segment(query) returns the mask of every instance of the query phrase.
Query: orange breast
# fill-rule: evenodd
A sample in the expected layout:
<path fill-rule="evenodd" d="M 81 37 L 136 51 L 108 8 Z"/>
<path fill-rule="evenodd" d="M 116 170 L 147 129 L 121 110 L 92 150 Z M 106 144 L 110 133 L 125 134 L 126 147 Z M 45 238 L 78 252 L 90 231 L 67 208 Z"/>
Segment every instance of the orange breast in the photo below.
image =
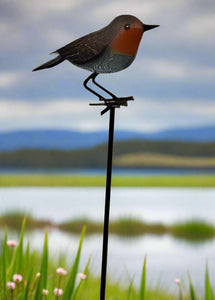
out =
<path fill-rule="evenodd" d="M 128 30 L 121 29 L 112 42 L 111 46 L 111 50 L 114 52 L 115 52 L 127 55 L 136 56 L 137 50 L 143 34 L 143 32 L 142 28 L 137 27 L 133 27 Z"/>

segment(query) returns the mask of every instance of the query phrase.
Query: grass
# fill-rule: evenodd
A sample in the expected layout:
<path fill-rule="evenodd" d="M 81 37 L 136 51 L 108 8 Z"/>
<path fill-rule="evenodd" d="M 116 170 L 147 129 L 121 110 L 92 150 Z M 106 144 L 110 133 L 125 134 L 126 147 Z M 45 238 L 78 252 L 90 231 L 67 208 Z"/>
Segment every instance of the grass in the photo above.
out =
<path fill-rule="evenodd" d="M 81 248 L 84 236 L 85 228 L 82 231 L 80 241 L 77 252 L 72 265 L 69 269 L 66 280 L 60 275 L 56 274 L 57 265 L 58 263 L 54 261 L 49 262 L 48 243 L 48 235 L 46 231 L 45 235 L 42 256 L 35 252 L 30 250 L 30 246 L 29 243 L 25 250 L 23 242 L 24 238 L 25 220 L 23 221 L 19 242 L 15 250 L 7 244 L 7 230 L 5 230 L 5 237 L 3 243 L 1 243 L 0 258 L 0 299 L 5 300 L 28 300 L 59 299 L 53 292 L 54 288 L 63 288 L 64 292 L 61 298 L 63 300 L 74 299 L 77 294 L 80 284 L 75 286 L 75 280 L 76 282 L 80 258 Z M 43 295 L 43 289 L 51 291 L 49 296 Z M 61 268 L 65 263 L 65 259 L 61 259 Z M 85 273 L 88 273 L 88 264 L 85 269 Z M 11 283 L 16 285 L 13 288 Z M 15 279 L 18 277 L 19 275 L 19 279 Z"/>
<path fill-rule="evenodd" d="M 25 220 L 24 220 L 21 231 L 18 245 L 12 248 L 8 244 L 8 237 L 7 228 L 5 231 L 5 239 L 1 242 L 0 255 L 0 300 L 55 300 L 59 299 L 66 300 L 88 300 L 99 299 L 100 282 L 99 278 L 94 278 L 89 271 L 89 261 L 83 271 L 87 279 L 78 279 L 79 266 L 81 250 L 84 237 L 85 229 L 82 230 L 80 240 L 77 251 L 72 264 L 67 266 L 64 256 L 50 258 L 48 246 L 48 236 L 47 232 L 45 233 L 43 249 L 41 254 L 31 250 L 29 242 L 26 248 L 23 242 L 24 238 Z M 209 276 L 208 265 L 206 265 L 205 278 L 205 294 L 204 298 L 198 295 L 198 299 L 190 276 L 188 274 L 189 286 L 189 291 L 183 291 L 180 281 L 177 282 L 179 288 L 178 295 L 171 294 L 161 288 L 151 289 L 147 287 L 147 262 L 145 257 L 143 265 L 141 278 L 139 288 L 133 286 L 133 279 L 128 286 L 120 282 L 113 282 L 108 278 L 106 293 L 106 300 L 198 300 L 210 300 L 214 299 L 210 280 Z M 56 271 L 60 266 L 67 270 L 67 275 L 61 275 Z M 59 298 L 54 292 L 54 288 L 62 289 L 63 295 Z M 12 283 L 13 285 L 15 280 L 15 289 L 10 289 Z M 45 295 L 44 289 L 50 293 Z M 19 276 L 19 280 L 17 280 L 17 276 Z M 14 274 L 17 274 L 15 279 Z"/>
<path fill-rule="evenodd" d="M 157 235 L 164 234 L 170 232 L 167 226 L 160 224 L 148 224 L 142 221 L 137 219 L 127 218 L 121 218 L 110 222 L 109 229 L 110 234 L 114 234 L 120 236 L 126 236 L 130 237 L 135 236 L 147 234 L 153 234 Z M 87 234 L 102 233 L 103 231 L 103 223 L 94 221 L 87 219 L 77 219 L 67 222 L 65 222 L 59 225 L 59 228 L 68 232 L 80 234 L 81 228 L 85 225 L 87 228 Z"/>
<path fill-rule="evenodd" d="M 27 186 L 50 187 L 56 187 L 54 186 L 63 187 L 104 187 L 106 181 L 104 176 L 80 176 L 58 175 L 0 175 L 0 187 L 12 187 Z M 215 175 L 193 175 L 191 176 L 125 176 L 113 176 L 112 186 L 117 187 L 215 187 Z"/>
<path fill-rule="evenodd" d="M 180 238 L 182 238 L 188 240 L 193 240 L 198 241 L 199 239 L 201 242 L 204 238 L 206 240 L 214 237 L 215 235 L 215 229 L 211 224 L 201 221 L 196 220 L 192 220 L 187 222 L 176 224 L 174 224 L 171 229 L 172 231 L 173 236 Z"/>
<path fill-rule="evenodd" d="M 130 154 L 125 154 L 117 156 L 114 159 L 115 166 L 127 168 L 132 167 L 132 168 L 139 167 L 137 168 L 144 167 L 158 167 L 156 168 L 162 167 L 169 168 L 167 167 L 184 168 L 215 168 L 215 157 L 199 157 L 191 156 L 193 157 L 188 156 L 170 155 L 163 154 L 157 153 L 128 153 Z"/>
<path fill-rule="evenodd" d="M 0 217 L 0 227 L 3 227 L 7 226 L 11 228 L 16 229 L 20 228 L 21 224 L 22 224 L 23 220 L 24 213 L 23 213 L 19 211 L 12 211 L 6 213 L 1 216 Z M 45 220 L 35 219 L 32 215 L 28 214 L 26 218 L 27 223 L 27 227 L 28 229 L 41 228 L 49 227 L 50 226 L 54 227 L 54 224 L 51 222 L 47 220 L 48 221 Z"/>
<path fill-rule="evenodd" d="M 177 223 L 170 225 L 165 225 L 158 223 L 153 224 L 144 222 L 134 218 L 122 218 L 110 221 L 109 232 L 112 234 L 123 237 L 132 237 L 144 235 L 163 235 L 168 234 L 178 239 L 181 239 L 192 242 L 201 242 L 209 240 L 215 237 L 215 228 L 213 225 L 201 220 L 195 219 Z M 74 234 L 80 234 L 85 225 L 87 228 L 86 234 L 94 234 L 103 232 L 103 223 L 84 218 L 80 219 L 75 219 L 61 223 L 54 223 L 48 220 L 35 219 L 32 215 L 26 215 L 26 229 L 30 230 L 46 228 L 54 228 Z M 0 216 L 0 229 L 6 226 L 12 229 L 18 230 L 22 223 L 24 213 L 17 211 L 8 212 Z"/>

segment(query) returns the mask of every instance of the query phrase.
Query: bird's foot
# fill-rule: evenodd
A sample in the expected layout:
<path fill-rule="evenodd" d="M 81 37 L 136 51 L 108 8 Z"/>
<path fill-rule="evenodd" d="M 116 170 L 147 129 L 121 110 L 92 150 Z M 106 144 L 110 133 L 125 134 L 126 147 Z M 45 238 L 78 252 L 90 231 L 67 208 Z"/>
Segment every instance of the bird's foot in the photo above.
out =
<path fill-rule="evenodd" d="M 91 106 L 106 106 L 106 107 L 103 111 L 102 109 L 101 116 L 112 108 L 119 108 L 122 106 L 128 106 L 127 100 L 128 101 L 134 100 L 135 99 L 131 96 L 127 97 L 118 97 L 111 92 L 95 81 L 95 79 L 98 75 L 98 73 L 92 73 L 84 82 L 84 86 L 88 91 L 92 93 L 99 98 L 100 103 L 90 103 Z M 110 96 L 112 98 L 105 98 L 100 94 L 88 86 L 87 83 L 90 81 L 88 80 L 92 80 L 93 84 L 95 85 Z"/>
<path fill-rule="evenodd" d="M 135 99 L 131 96 L 127 97 L 116 97 L 108 99 L 107 99 L 104 98 L 99 100 L 104 102 L 102 103 L 90 103 L 91 106 L 106 106 L 106 108 L 105 109 L 101 111 L 101 115 L 105 114 L 108 111 L 112 108 L 120 108 L 122 106 L 128 106 L 128 101 L 132 101 Z"/>

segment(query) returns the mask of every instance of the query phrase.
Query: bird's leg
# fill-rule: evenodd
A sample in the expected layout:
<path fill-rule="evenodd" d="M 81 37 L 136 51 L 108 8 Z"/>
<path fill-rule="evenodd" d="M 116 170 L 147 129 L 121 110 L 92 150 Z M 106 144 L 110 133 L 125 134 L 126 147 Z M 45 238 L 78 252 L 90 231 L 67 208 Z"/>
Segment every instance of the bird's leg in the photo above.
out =
<path fill-rule="evenodd" d="M 107 107 L 103 110 L 102 109 L 101 116 L 112 108 L 118 108 L 122 106 L 128 106 L 127 101 L 134 100 L 132 96 L 126 97 L 118 97 L 116 96 L 108 90 L 96 82 L 95 79 L 98 75 L 98 73 L 92 73 L 83 83 L 85 88 L 92 93 L 97 96 L 102 103 L 90 103 L 90 105 L 94 106 L 98 106 L 103 105 Z M 87 84 L 89 80 L 93 80 L 91 81 L 98 87 L 109 95 L 112 97 L 108 99 L 107 99 L 102 96 L 98 93 L 89 87 L 88 86 Z"/>
<path fill-rule="evenodd" d="M 98 73 L 93 73 L 92 76 L 92 82 L 101 89 L 108 94 L 114 99 L 115 99 L 119 98 L 116 96 L 108 90 L 96 82 L 95 79 L 98 75 Z"/>
<path fill-rule="evenodd" d="M 102 100 L 104 99 L 103 96 L 102 96 L 98 93 L 89 87 L 87 85 L 88 81 L 92 79 L 93 82 L 94 78 L 99 74 L 95 73 L 92 73 L 89 77 L 88 76 L 86 80 L 85 80 L 83 84 L 86 89 L 95 95 L 100 99 L 98 100 Z"/>

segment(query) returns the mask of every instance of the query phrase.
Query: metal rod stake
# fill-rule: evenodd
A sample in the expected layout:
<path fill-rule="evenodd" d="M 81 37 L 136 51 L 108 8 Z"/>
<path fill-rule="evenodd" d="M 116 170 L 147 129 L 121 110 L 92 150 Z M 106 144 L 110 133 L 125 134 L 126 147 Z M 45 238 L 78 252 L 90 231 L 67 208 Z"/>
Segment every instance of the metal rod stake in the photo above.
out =
<path fill-rule="evenodd" d="M 100 297 L 100 300 L 105 300 L 106 279 L 107 267 L 108 245 L 109 222 L 110 206 L 111 185 L 112 169 L 113 144 L 114 134 L 115 109 L 113 106 L 110 110 L 109 124 L 109 128 L 108 149 L 107 166 L 106 181 L 106 185 L 105 204 L 104 219 L 103 240 L 102 262 L 101 275 Z"/>

